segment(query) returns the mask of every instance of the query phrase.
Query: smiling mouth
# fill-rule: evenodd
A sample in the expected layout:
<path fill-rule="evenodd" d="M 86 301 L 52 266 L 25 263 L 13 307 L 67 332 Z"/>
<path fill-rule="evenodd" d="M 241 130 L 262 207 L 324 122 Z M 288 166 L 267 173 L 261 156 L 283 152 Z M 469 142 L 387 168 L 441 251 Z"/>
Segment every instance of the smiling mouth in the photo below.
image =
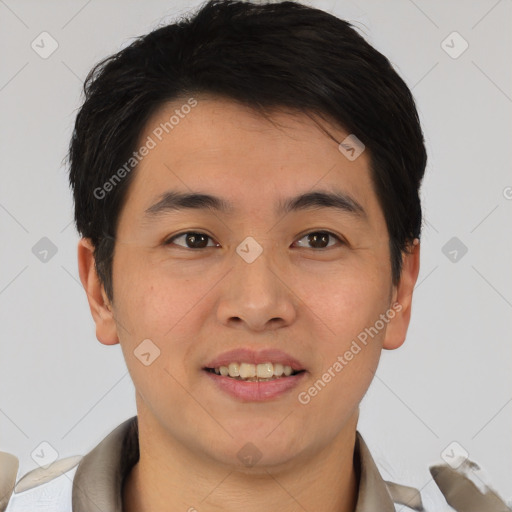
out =
<path fill-rule="evenodd" d="M 287 378 L 304 372 L 306 370 L 293 370 L 291 366 L 268 362 L 259 364 L 243 363 L 232 362 L 228 365 L 215 368 L 203 368 L 207 372 L 235 380 L 247 382 L 264 382 Z"/>

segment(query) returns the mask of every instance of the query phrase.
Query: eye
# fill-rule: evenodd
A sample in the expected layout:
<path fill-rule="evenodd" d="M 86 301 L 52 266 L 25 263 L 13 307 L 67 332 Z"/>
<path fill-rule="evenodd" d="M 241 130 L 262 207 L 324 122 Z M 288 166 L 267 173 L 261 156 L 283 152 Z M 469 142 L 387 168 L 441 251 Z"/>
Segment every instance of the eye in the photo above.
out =
<path fill-rule="evenodd" d="M 345 242 L 339 237 L 330 232 L 326 231 L 318 231 L 314 232 L 311 232 L 305 235 L 295 243 L 300 243 L 300 241 L 306 239 L 306 243 L 311 244 L 311 246 L 306 248 L 325 249 L 333 246 L 328 244 L 329 238 L 333 238 L 337 240 L 341 245 L 345 245 Z"/>
<path fill-rule="evenodd" d="M 197 232 L 186 232 L 174 236 L 165 241 L 163 245 L 169 245 L 174 244 L 184 248 L 193 249 L 201 249 L 207 247 L 211 247 L 218 246 L 218 244 L 208 245 L 208 239 L 213 240 L 211 237 L 203 233 Z M 181 243 L 175 244 L 175 241 L 183 238 L 184 244 Z"/>
<path fill-rule="evenodd" d="M 174 244 L 187 249 L 202 249 L 208 247 L 218 247 L 219 243 L 213 243 L 208 246 L 208 240 L 214 241 L 210 236 L 200 232 L 184 232 L 167 239 L 164 243 L 164 245 L 170 245 Z M 307 244 L 312 244 L 306 248 L 320 249 L 324 249 L 334 246 L 329 243 L 329 239 L 335 239 L 342 245 L 346 244 L 339 236 L 327 231 L 315 231 L 305 235 L 295 243 L 305 248 L 301 241 L 305 239 Z M 176 243 L 176 241 L 182 239 L 182 243 Z"/>

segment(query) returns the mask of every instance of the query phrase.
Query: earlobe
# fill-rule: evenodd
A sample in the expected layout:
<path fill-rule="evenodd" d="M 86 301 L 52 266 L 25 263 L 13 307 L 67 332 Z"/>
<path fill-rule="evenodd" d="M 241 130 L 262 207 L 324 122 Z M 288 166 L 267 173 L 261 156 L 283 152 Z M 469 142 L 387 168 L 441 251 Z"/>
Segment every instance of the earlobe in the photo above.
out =
<path fill-rule="evenodd" d="M 399 282 L 395 289 L 393 299 L 391 305 L 396 304 L 393 308 L 396 315 L 392 318 L 387 326 L 383 346 L 384 349 L 392 350 L 398 348 L 404 343 L 409 325 L 411 314 L 412 300 L 414 288 L 419 274 L 420 258 L 420 244 L 418 239 L 415 239 L 408 251 L 403 253 L 402 260 L 402 269 Z"/>
<path fill-rule="evenodd" d="M 94 254 L 94 247 L 90 239 L 86 238 L 82 238 L 78 244 L 78 259 L 79 275 L 86 294 L 92 316 L 96 326 L 96 336 L 99 341 L 106 345 L 113 345 L 119 343 L 112 305 L 109 302 L 103 286 L 96 272 Z"/>

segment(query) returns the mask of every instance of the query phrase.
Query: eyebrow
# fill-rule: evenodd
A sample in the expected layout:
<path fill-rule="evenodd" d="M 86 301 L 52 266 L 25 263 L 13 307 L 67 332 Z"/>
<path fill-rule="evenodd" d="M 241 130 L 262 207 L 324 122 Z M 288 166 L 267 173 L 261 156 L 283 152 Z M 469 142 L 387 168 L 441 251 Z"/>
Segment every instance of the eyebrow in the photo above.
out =
<path fill-rule="evenodd" d="M 366 218 L 366 213 L 362 205 L 349 195 L 340 191 L 327 191 L 317 190 L 279 201 L 276 207 L 276 215 L 282 215 L 293 212 L 316 209 L 331 209 L 351 214 L 357 217 Z M 196 192 L 185 193 L 176 191 L 167 191 L 159 197 L 158 201 L 144 211 L 144 217 L 148 219 L 160 216 L 168 212 L 184 210 L 208 210 L 228 214 L 233 213 L 236 209 L 232 203 L 225 199 L 213 195 Z"/>

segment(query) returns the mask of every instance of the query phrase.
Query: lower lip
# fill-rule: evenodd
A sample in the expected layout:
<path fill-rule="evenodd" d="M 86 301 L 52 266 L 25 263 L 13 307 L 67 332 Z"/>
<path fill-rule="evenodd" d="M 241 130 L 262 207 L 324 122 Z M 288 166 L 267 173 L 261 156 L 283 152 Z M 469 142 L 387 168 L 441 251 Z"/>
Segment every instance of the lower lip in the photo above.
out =
<path fill-rule="evenodd" d="M 247 382 L 220 375 L 204 370 L 203 370 L 221 390 L 239 400 L 249 402 L 262 402 L 277 398 L 297 386 L 302 380 L 306 373 L 305 371 L 291 376 L 276 379 L 268 381 L 263 381 Z"/>

